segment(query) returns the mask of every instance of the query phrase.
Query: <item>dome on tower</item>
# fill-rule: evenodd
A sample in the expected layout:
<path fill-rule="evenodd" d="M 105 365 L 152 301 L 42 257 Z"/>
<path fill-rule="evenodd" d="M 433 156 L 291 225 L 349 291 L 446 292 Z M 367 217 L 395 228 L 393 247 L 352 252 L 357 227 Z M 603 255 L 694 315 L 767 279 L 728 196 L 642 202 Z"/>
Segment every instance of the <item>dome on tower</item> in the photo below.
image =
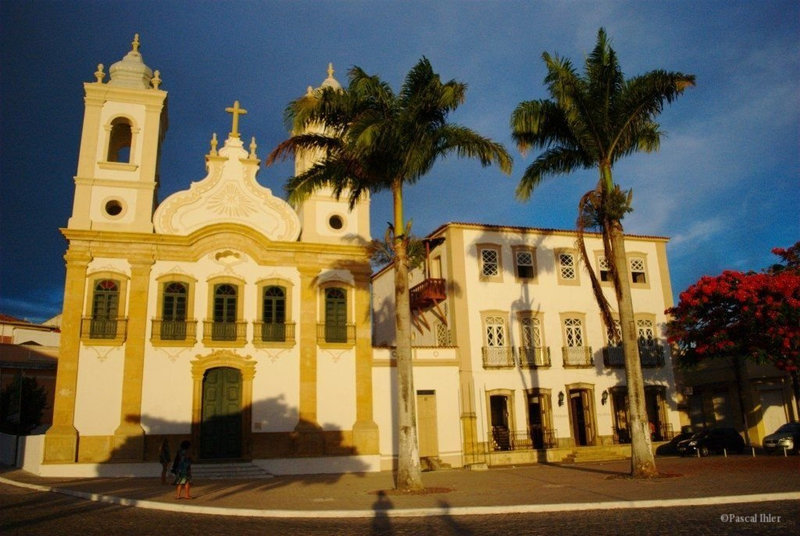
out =
<path fill-rule="evenodd" d="M 319 89 L 330 88 L 337 90 L 341 90 L 342 88 L 341 84 L 333 77 L 334 71 L 332 63 L 329 63 L 328 69 L 327 74 L 328 72 L 328 77 L 324 80 Z"/>
<path fill-rule="evenodd" d="M 139 35 L 135 34 L 131 51 L 127 53 L 123 59 L 113 64 L 110 68 L 110 78 L 109 85 L 140 89 L 150 89 L 153 76 L 153 72 L 148 66 L 143 63 L 142 56 L 139 50 Z"/>

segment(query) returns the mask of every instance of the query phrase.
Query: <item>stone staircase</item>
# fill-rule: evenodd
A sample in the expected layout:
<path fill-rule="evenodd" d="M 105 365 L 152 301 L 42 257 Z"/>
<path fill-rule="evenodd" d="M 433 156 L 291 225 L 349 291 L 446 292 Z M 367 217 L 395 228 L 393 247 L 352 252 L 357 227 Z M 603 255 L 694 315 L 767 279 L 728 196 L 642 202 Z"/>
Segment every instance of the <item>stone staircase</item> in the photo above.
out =
<path fill-rule="evenodd" d="M 560 463 L 580 463 L 604 461 L 609 461 L 630 459 L 630 446 L 626 445 L 621 448 L 617 445 L 611 446 L 583 447 L 574 449 L 571 453 L 567 454 Z"/>
<path fill-rule="evenodd" d="M 254 464 L 245 462 L 239 463 L 233 462 L 231 463 L 194 463 L 191 468 L 192 472 L 192 478 L 196 480 L 239 479 L 250 480 L 257 479 L 268 479 L 274 476 L 262 468 Z"/>

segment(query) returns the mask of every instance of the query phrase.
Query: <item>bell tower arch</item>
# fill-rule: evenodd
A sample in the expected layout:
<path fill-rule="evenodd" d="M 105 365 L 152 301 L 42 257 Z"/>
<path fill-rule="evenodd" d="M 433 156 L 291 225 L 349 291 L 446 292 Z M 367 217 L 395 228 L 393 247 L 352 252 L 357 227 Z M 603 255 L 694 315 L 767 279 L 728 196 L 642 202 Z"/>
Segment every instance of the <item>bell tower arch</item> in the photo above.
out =
<path fill-rule="evenodd" d="M 96 230 L 153 233 L 152 219 L 158 184 L 158 163 L 161 146 L 167 127 L 167 93 L 159 88 L 161 81 L 158 70 L 154 72 L 143 62 L 137 33 L 129 52 L 109 69 L 110 79 L 106 82 L 102 63 L 98 67 L 94 82 L 85 83 L 85 108 L 75 185 L 73 211 L 68 223 L 70 229 Z"/>

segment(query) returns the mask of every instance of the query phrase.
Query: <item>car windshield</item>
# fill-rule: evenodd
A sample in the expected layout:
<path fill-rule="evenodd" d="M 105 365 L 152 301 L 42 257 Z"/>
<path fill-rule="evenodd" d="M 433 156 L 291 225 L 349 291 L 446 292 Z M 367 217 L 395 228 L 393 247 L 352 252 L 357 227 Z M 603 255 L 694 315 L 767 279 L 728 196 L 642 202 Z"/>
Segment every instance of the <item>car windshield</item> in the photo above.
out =
<path fill-rule="evenodd" d="M 798 430 L 799 427 L 800 429 L 800 424 L 796 423 L 789 423 L 782 425 L 776 432 L 776 433 L 787 432 L 794 432 Z"/>

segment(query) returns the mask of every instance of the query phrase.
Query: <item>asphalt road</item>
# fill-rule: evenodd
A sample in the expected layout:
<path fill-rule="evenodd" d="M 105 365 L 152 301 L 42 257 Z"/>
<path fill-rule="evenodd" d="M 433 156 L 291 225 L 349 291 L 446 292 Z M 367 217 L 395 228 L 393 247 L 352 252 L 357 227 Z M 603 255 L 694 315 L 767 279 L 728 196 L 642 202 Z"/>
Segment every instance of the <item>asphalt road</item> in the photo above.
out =
<path fill-rule="evenodd" d="M 201 536 L 228 535 L 351 535 L 396 536 L 487 535 L 590 534 L 695 536 L 725 534 L 800 534 L 800 503 L 790 501 L 683 508 L 665 508 L 485 516 L 446 516 L 419 518 L 390 518 L 378 515 L 367 519 L 278 519 L 235 517 L 189 514 L 103 504 L 50 492 L 41 492 L 0 484 L 0 535 L 78 535 L 82 536 L 173 535 Z"/>

